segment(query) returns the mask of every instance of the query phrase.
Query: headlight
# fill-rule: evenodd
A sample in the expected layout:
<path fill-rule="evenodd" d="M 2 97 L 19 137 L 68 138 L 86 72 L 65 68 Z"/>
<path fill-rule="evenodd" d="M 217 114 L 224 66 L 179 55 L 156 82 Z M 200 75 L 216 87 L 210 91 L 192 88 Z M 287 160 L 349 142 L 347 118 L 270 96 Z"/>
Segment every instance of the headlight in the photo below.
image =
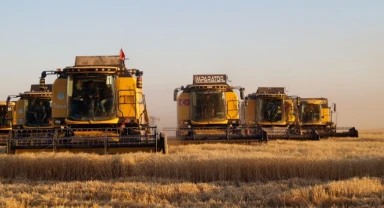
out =
<path fill-rule="evenodd" d="M 184 121 L 184 124 L 187 125 L 190 123 L 188 121 Z"/>
<path fill-rule="evenodd" d="M 188 125 L 188 128 L 191 128 L 191 125 Z"/>
<path fill-rule="evenodd" d="M 232 124 L 236 124 L 237 123 L 236 120 L 232 120 Z"/>
<path fill-rule="evenodd" d="M 62 122 L 59 120 L 55 120 L 54 123 L 56 124 L 60 124 Z"/>

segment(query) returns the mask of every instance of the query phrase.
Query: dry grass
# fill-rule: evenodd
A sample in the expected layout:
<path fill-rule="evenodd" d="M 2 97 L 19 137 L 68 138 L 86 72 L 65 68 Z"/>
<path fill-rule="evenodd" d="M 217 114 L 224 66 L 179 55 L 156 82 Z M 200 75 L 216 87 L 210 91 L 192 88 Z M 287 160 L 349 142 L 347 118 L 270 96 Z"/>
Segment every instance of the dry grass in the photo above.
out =
<path fill-rule="evenodd" d="M 106 180 L 120 178 L 144 176 L 154 178 L 164 178 L 182 180 L 193 182 L 229 181 L 259 181 L 287 179 L 295 177 L 309 179 L 336 180 L 367 176 L 380 177 L 384 175 L 384 141 L 382 135 L 367 134 L 358 139 L 333 139 L 316 142 L 310 141 L 305 142 L 289 141 L 272 141 L 265 145 L 255 145 L 251 146 L 227 144 L 214 144 L 179 146 L 171 147 L 171 153 L 167 155 L 148 153 L 140 153 L 104 156 L 84 154 L 72 154 L 66 153 L 56 154 L 50 153 L 38 154 L 0 155 L 0 178 L 19 178 L 35 180 Z"/>
<path fill-rule="evenodd" d="M 332 182 L 322 185 L 318 185 L 295 189 L 285 192 L 279 196 L 280 202 L 285 205 L 292 206 L 307 206 L 309 205 L 324 206 L 328 207 L 334 205 L 362 206 L 366 205 L 373 206 L 384 205 L 384 187 L 381 180 L 376 178 L 364 178 L 360 179 L 354 178 L 354 179 L 343 181 Z"/>
<path fill-rule="evenodd" d="M 126 180 L 74 182 L 49 182 L 45 181 L 25 182 L 3 182 L 0 186 L 0 207 L 7 207 L 124 207 L 255 207 L 298 206 L 302 207 L 315 206 L 337 206 L 360 207 L 364 206 L 375 207 L 384 206 L 383 183 L 377 178 L 355 178 L 343 181 L 331 182 L 325 182 L 318 180 L 292 179 L 266 182 L 240 183 L 232 182 L 198 183 L 183 182 L 171 180 L 165 180 L 149 181 L 145 178 L 131 178 Z"/>
<path fill-rule="evenodd" d="M 192 157 L 189 155 L 171 155 L 167 156 L 144 154 L 139 154 L 112 156 L 101 156 L 81 154 L 54 154 L 29 155 L 3 156 L 0 157 L 0 177 L 13 179 L 16 178 L 36 180 L 106 180 L 120 178 L 143 176 L 154 178 L 164 178 L 182 180 L 193 182 L 234 181 L 245 181 L 247 182 L 285 179 L 297 177 L 308 179 L 339 180 L 353 177 L 374 176 L 379 177 L 384 175 L 384 157 L 342 158 L 317 159 L 313 158 L 265 158 L 255 157 L 250 154 L 244 155 L 217 155 L 214 157 Z"/>
<path fill-rule="evenodd" d="M 384 206 L 383 186 L 384 176 L 384 131 L 361 132 L 360 139 L 350 138 L 330 139 L 318 142 L 272 141 L 267 144 L 259 145 L 208 144 L 204 145 L 171 146 L 169 155 L 142 153 L 103 156 L 83 154 L 42 154 L 0 155 L 0 207 L 61 206 L 68 207 L 113 207 L 152 206 L 156 205 L 174 207 L 201 207 L 298 206 L 357 206 Z"/>

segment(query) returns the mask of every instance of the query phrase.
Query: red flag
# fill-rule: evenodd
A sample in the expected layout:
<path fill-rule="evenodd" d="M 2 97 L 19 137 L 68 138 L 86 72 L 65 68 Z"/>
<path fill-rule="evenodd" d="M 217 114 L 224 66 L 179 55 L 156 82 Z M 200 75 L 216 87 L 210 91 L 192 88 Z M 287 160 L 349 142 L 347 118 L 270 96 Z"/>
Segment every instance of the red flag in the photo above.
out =
<path fill-rule="evenodd" d="M 120 54 L 120 58 L 121 60 L 125 60 L 125 55 L 121 47 Z"/>

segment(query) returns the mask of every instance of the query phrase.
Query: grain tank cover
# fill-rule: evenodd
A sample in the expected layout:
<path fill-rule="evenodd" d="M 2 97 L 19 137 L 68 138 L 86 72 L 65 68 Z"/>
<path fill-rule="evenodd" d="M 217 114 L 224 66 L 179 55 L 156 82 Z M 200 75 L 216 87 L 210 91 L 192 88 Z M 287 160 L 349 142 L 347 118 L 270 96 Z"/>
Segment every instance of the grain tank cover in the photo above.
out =
<path fill-rule="evenodd" d="M 38 84 L 32 84 L 30 90 L 30 92 L 36 92 L 40 91 L 40 85 Z M 46 84 L 45 86 L 47 91 L 48 90 L 50 92 L 52 92 L 52 84 Z"/>
<path fill-rule="evenodd" d="M 76 66 L 80 67 L 83 66 L 120 66 L 122 63 L 122 61 L 119 56 L 76 56 L 75 65 Z"/>
<path fill-rule="evenodd" d="M 285 94 L 285 88 L 283 87 L 259 87 L 257 90 L 256 94 Z"/>
<path fill-rule="evenodd" d="M 193 83 L 194 85 L 199 84 L 226 84 L 227 82 L 227 75 L 223 74 L 211 74 L 209 75 L 193 75 Z"/>

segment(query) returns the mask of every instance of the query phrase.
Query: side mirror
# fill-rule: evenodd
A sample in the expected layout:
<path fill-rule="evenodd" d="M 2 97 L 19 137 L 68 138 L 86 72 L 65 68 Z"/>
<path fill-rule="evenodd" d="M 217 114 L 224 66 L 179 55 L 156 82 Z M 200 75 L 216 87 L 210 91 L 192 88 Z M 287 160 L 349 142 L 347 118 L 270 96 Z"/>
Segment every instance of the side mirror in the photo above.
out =
<path fill-rule="evenodd" d="M 336 104 L 334 104 L 334 112 L 336 112 Z"/>
<path fill-rule="evenodd" d="M 178 91 L 176 88 L 174 91 L 174 93 L 173 97 L 174 101 L 177 101 L 177 97 Z"/>
<path fill-rule="evenodd" d="M 240 92 L 240 96 L 241 100 L 244 100 L 244 92 L 245 88 L 241 88 L 239 90 Z"/>
<path fill-rule="evenodd" d="M 41 75 L 41 78 L 45 78 L 47 75 L 46 71 L 43 71 Z"/>

